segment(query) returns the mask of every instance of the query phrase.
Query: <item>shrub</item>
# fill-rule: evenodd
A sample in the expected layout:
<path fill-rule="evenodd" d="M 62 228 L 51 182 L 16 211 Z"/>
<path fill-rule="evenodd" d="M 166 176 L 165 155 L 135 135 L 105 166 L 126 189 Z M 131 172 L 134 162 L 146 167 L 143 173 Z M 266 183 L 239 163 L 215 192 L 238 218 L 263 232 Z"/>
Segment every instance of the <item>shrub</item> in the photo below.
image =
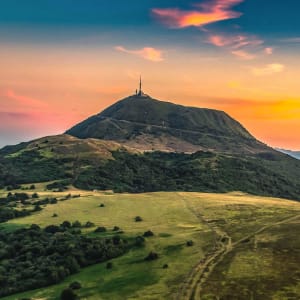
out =
<path fill-rule="evenodd" d="M 77 219 L 76 221 L 72 223 L 72 227 L 75 228 L 81 228 L 82 225 L 81 224 Z"/>
<path fill-rule="evenodd" d="M 149 231 L 144 232 L 143 236 L 145 237 L 149 237 L 154 236 L 154 234 L 151 230 L 147 230 Z"/>
<path fill-rule="evenodd" d="M 61 225 L 62 227 L 67 228 L 71 228 L 71 223 L 68 221 L 64 221 Z"/>
<path fill-rule="evenodd" d="M 74 300 L 78 299 L 77 295 L 76 294 L 73 290 L 74 289 L 68 288 L 67 288 L 63 290 L 60 297 L 61 300 Z"/>
<path fill-rule="evenodd" d="M 135 218 L 135 222 L 141 222 L 142 220 L 143 219 L 139 216 L 136 216 Z"/>
<path fill-rule="evenodd" d="M 59 216 L 55 213 L 53 213 L 52 217 L 57 217 Z"/>
<path fill-rule="evenodd" d="M 168 264 L 164 264 L 163 267 L 163 269 L 167 269 L 169 267 Z"/>
<path fill-rule="evenodd" d="M 81 283 L 77 281 L 72 282 L 69 286 L 69 288 L 74 289 L 72 290 L 77 290 L 82 288 Z"/>
<path fill-rule="evenodd" d="M 40 197 L 39 196 L 37 193 L 33 193 L 32 195 L 32 199 L 36 199 Z"/>
<path fill-rule="evenodd" d="M 119 231 L 120 229 L 118 226 L 114 226 L 112 230 L 113 231 Z"/>
<path fill-rule="evenodd" d="M 34 190 L 35 189 L 35 185 L 33 183 L 29 188 L 30 190 Z"/>
<path fill-rule="evenodd" d="M 148 255 L 148 256 L 145 257 L 146 262 L 147 261 L 150 261 L 158 259 L 159 256 L 158 255 L 156 252 L 151 251 Z"/>
<path fill-rule="evenodd" d="M 140 236 L 137 236 L 135 239 L 135 245 L 139 247 L 143 245 L 144 245 L 145 240 L 144 237 Z"/>
<path fill-rule="evenodd" d="M 105 205 L 103 203 L 98 206 L 100 207 L 105 207 Z"/>
<path fill-rule="evenodd" d="M 97 227 L 94 232 L 97 233 L 101 233 L 106 232 L 106 228 L 102 226 L 98 227 Z"/>
<path fill-rule="evenodd" d="M 85 225 L 85 228 L 90 228 L 95 226 L 95 224 L 93 222 L 87 221 Z"/>
<path fill-rule="evenodd" d="M 106 265 L 106 269 L 112 269 L 113 265 L 112 262 L 108 262 Z"/>
<path fill-rule="evenodd" d="M 189 247 L 194 245 L 194 242 L 191 240 L 190 240 L 186 242 L 186 245 Z"/>

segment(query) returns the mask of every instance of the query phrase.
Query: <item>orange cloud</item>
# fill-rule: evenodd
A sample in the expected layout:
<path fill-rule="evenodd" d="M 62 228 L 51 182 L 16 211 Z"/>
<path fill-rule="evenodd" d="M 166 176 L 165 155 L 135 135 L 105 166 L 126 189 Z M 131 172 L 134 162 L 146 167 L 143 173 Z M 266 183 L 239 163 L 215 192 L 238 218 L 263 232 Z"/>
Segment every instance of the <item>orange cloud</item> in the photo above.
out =
<path fill-rule="evenodd" d="M 186 11 L 175 8 L 160 9 L 156 8 L 152 10 L 153 13 L 156 18 L 169 27 L 174 28 L 183 28 L 192 26 L 201 27 L 205 25 L 217 22 L 240 17 L 242 13 L 231 10 L 231 7 L 243 2 L 245 0 L 212 0 L 212 1 L 196 4 L 194 5 L 195 9 Z"/>
<path fill-rule="evenodd" d="M 137 50 L 129 50 L 122 46 L 117 46 L 114 48 L 118 51 L 131 54 L 136 55 L 145 59 L 148 60 L 155 62 L 160 62 L 164 60 L 163 55 L 163 51 L 155 48 L 149 47 L 145 47 L 141 49 Z"/>
<path fill-rule="evenodd" d="M 285 66 L 281 64 L 277 63 L 272 63 L 274 64 L 269 64 L 265 66 L 261 67 L 255 67 L 251 68 L 252 74 L 256 76 L 260 76 L 271 75 L 276 73 L 280 73 L 284 71 Z"/>

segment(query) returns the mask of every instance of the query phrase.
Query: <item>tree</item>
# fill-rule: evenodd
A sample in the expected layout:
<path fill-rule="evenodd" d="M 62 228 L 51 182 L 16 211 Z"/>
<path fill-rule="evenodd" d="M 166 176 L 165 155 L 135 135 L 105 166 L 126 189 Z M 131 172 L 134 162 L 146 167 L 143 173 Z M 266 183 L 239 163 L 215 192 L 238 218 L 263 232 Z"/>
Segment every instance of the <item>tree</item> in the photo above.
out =
<path fill-rule="evenodd" d="M 74 290 L 70 288 L 67 288 L 63 290 L 60 297 L 61 300 L 74 300 L 78 299 L 78 297 L 74 291 Z"/>

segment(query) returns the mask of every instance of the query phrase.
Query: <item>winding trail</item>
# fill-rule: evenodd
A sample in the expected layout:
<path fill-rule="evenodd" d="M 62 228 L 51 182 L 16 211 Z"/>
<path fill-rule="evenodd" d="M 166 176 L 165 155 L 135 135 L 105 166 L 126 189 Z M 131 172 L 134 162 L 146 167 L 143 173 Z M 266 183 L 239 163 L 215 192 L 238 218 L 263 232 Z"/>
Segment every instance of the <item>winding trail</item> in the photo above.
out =
<path fill-rule="evenodd" d="M 283 224 L 300 218 L 300 215 L 289 217 L 262 227 L 254 232 L 247 235 L 235 242 L 233 242 L 231 237 L 219 227 L 205 219 L 204 216 L 194 209 L 182 193 L 179 193 L 187 209 L 191 211 L 199 220 L 202 223 L 208 226 L 214 233 L 216 235 L 215 244 L 212 251 L 206 254 L 206 256 L 197 263 L 190 272 L 182 284 L 175 298 L 178 300 L 201 300 L 201 290 L 205 282 L 216 266 L 223 261 L 224 257 L 233 250 L 240 244 L 252 238 L 266 230 L 275 226 Z"/>

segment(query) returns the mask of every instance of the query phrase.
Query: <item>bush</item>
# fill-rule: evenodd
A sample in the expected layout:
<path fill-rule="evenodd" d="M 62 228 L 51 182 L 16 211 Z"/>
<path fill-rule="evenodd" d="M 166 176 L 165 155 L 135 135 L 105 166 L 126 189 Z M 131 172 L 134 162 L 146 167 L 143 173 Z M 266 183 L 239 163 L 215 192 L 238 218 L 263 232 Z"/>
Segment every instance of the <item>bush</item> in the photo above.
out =
<path fill-rule="evenodd" d="M 90 228 L 95 226 L 95 224 L 93 222 L 87 221 L 85 225 L 85 228 Z"/>
<path fill-rule="evenodd" d="M 108 262 L 106 265 L 106 269 L 112 269 L 113 265 L 112 262 Z"/>
<path fill-rule="evenodd" d="M 112 230 L 113 231 L 119 231 L 120 229 L 118 226 L 114 226 Z"/>
<path fill-rule="evenodd" d="M 163 269 L 167 269 L 169 267 L 168 264 L 164 264 L 163 267 Z"/>
<path fill-rule="evenodd" d="M 144 237 L 140 236 L 137 236 L 135 239 L 135 245 L 139 247 L 144 245 L 145 240 Z"/>
<path fill-rule="evenodd" d="M 72 227 L 75 228 L 81 228 L 82 225 L 81 224 L 77 219 L 76 221 L 72 223 Z"/>
<path fill-rule="evenodd" d="M 102 233 L 107 231 L 105 227 L 101 226 L 99 227 L 97 227 L 94 232 L 97 233 Z"/>
<path fill-rule="evenodd" d="M 194 242 L 191 240 L 190 240 L 186 242 L 186 245 L 189 247 L 194 245 Z"/>
<path fill-rule="evenodd" d="M 142 220 L 143 219 L 139 216 L 136 216 L 135 218 L 135 222 L 141 222 Z"/>
<path fill-rule="evenodd" d="M 39 196 L 37 193 L 33 193 L 32 195 L 32 199 L 36 199 L 40 197 Z"/>
<path fill-rule="evenodd" d="M 98 206 L 100 207 L 105 207 L 105 205 L 103 203 Z"/>
<path fill-rule="evenodd" d="M 147 230 L 149 231 L 144 232 L 143 236 L 145 237 L 149 237 L 154 236 L 154 234 L 151 230 Z"/>
<path fill-rule="evenodd" d="M 81 282 L 76 281 L 72 282 L 69 286 L 69 288 L 74 289 L 72 290 L 77 290 L 82 288 L 81 284 L 79 283 Z"/>
<path fill-rule="evenodd" d="M 53 213 L 52 217 L 57 217 L 59 216 L 55 213 Z"/>
<path fill-rule="evenodd" d="M 76 294 L 73 290 L 74 289 L 68 288 L 67 288 L 63 290 L 60 297 L 61 300 L 74 300 L 78 299 L 77 295 Z"/>
<path fill-rule="evenodd" d="M 148 256 L 145 257 L 146 262 L 147 261 L 150 261 L 155 260 L 159 258 L 158 254 L 155 252 L 151 251 L 148 255 Z"/>
<path fill-rule="evenodd" d="M 30 190 L 34 190 L 35 189 L 35 185 L 33 183 L 29 188 Z"/>

